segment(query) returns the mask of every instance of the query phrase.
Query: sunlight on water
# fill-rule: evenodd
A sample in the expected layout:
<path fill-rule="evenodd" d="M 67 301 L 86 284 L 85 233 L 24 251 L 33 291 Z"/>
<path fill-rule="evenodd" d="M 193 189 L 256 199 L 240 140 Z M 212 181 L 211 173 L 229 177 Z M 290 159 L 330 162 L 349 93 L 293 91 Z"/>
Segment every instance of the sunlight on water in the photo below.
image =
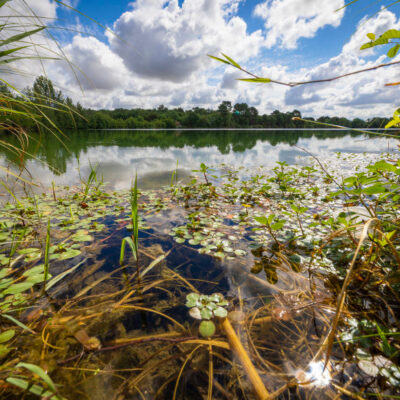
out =
<path fill-rule="evenodd" d="M 317 362 L 313 361 L 309 365 L 307 371 L 299 370 L 296 373 L 296 378 L 298 382 L 304 386 L 325 387 L 329 385 L 332 378 L 328 368 L 324 368 L 324 362 L 322 361 Z"/>

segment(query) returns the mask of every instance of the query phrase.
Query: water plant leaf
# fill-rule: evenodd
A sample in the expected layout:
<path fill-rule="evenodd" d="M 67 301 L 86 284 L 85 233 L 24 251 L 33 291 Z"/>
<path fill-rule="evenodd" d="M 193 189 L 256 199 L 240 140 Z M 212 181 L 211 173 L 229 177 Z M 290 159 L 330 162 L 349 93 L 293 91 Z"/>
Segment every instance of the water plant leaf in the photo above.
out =
<path fill-rule="evenodd" d="M 216 330 L 215 324 L 211 321 L 202 321 L 200 324 L 199 329 L 199 333 L 204 337 L 210 337 L 214 335 Z"/>
<path fill-rule="evenodd" d="M 10 351 L 11 349 L 5 345 L 1 344 L 0 345 L 0 360 L 7 356 L 7 355 Z"/>
<path fill-rule="evenodd" d="M 82 235 L 75 235 L 70 238 L 75 242 L 86 242 L 93 241 L 93 237 L 90 235 L 84 234 L 80 234 Z"/>
<path fill-rule="evenodd" d="M 24 282 L 16 283 L 11 285 L 1 293 L 4 295 L 12 295 L 24 292 L 34 286 L 34 283 L 26 281 Z"/>
<path fill-rule="evenodd" d="M 201 310 L 201 318 L 207 320 L 211 319 L 213 315 L 213 312 L 209 309 L 207 307 L 203 307 Z"/>
<path fill-rule="evenodd" d="M 202 318 L 202 316 L 199 308 L 198 307 L 194 307 L 189 310 L 189 315 L 193 318 L 201 320 Z"/>
<path fill-rule="evenodd" d="M 15 333 L 15 330 L 8 330 L 1 333 L 0 334 L 0 343 L 4 343 L 10 340 L 14 337 Z"/>
<path fill-rule="evenodd" d="M 60 253 L 54 254 L 49 258 L 53 260 L 55 259 L 60 261 L 65 260 L 76 257 L 77 256 L 81 254 L 81 250 L 75 249 L 68 249 L 67 251 Z"/>
<path fill-rule="evenodd" d="M 16 368 L 24 368 L 37 375 L 47 384 L 49 388 L 53 393 L 57 392 L 55 385 L 51 379 L 42 368 L 33 364 L 21 362 L 16 365 Z"/>
<path fill-rule="evenodd" d="M 199 297 L 200 297 L 199 294 L 195 293 L 191 293 L 186 296 L 186 306 L 190 308 L 190 307 L 194 307 L 198 305 Z"/>
<path fill-rule="evenodd" d="M 221 318 L 225 318 L 226 317 L 228 313 L 226 309 L 222 307 L 218 306 L 220 307 L 218 307 L 213 311 L 214 315 Z"/>
<path fill-rule="evenodd" d="M 358 362 L 358 365 L 361 370 L 368 375 L 374 377 L 378 376 L 379 372 L 379 368 L 375 365 L 373 361 L 366 360 L 362 360 Z"/>
<path fill-rule="evenodd" d="M 5 318 L 9 320 L 24 330 L 26 330 L 33 334 L 35 334 L 35 332 L 24 324 L 16 319 L 10 315 L 2 313 L 3 314 L 0 314 L 3 318 Z"/>

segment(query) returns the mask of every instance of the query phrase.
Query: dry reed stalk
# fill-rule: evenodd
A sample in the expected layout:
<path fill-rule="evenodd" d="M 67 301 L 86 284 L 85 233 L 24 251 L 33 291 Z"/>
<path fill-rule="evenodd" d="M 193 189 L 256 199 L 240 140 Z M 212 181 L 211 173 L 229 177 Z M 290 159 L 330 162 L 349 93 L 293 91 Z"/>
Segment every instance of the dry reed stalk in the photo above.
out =
<path fill-rule="evenodd" d="M 238 337 L 229 320 L 227 318 L 223 321 L 222 326 L 230 343 L 231 349 L 239 358 L 243 367 L 247 374 L 247 375 L 253 386 L 258 399 L 263 400 L 269 399 L 269 393 L 254 366 Z"/>

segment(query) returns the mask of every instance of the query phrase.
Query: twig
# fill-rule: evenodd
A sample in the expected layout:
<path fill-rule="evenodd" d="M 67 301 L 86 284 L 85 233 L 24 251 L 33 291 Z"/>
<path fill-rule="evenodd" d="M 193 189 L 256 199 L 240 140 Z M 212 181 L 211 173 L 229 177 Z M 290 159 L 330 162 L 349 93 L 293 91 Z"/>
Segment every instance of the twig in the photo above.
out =
<path fill-rule="evenodd" d="M 273 83 L 289 87 L 294 87 L 302 85 L 329 82 L 333 81 L 357 74 L 374 70 L 393 65 L 400 64 L 400 61 L 396 61 L 388 63 L 381 64 L 371 67 L 351 72 L 330 78 L 313 80 L 309 81 L 289 82 L 284 82 L 270 79 L 270 82 Z M 238 67 L 234 65 L 229 63 L 231 65 L 245 73 L 257 79 L 264 79 L 252 73 L 241 67 Z"/>
<path fill-rule="evenodd" d="M 153 337 L 148 337 L 150 338 L 145 338 L 134 340 L 124 343 L 112 346 L 104 347 L 89 353 L 94 354 L 104 352 L 111 351 L 136 344 L 138 344 L 157 341 L 164 342 L 179 343 L 192 340 L 196 340 L 197 337 L 171 338 Z M 83 352 L 69 358 L 63 360 L 57 361 L 57 365 L 61 366 L 78 359 L 89 354 L 88 352 L 81 351 Z"/>

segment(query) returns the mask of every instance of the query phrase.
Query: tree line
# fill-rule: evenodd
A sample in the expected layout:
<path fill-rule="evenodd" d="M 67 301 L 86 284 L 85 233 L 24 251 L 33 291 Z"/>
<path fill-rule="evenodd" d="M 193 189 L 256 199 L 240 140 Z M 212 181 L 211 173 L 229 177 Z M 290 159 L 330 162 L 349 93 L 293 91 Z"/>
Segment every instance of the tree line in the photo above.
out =
<path fill-rule="evenodd" d="M 269 114 L 260 114 L 256 108 L 244 103 L 233 104 L 229 101 L 223 101 L 216 110 L 197 107 L 187 110 L 180 108 L 168 108 L 162 105 L 155 109 L 133 109 L 95 110 L 83 107 L 79 102 L 75 104 L 70 98 L 65 96 L 60 90 L 56 90 L 52 82 L 44 76 L 40 76 L 35 81 L 32 87 L 25 90 L 25 94 L 33 104 L 37 105 L 40 112 L 36 121 L 25 119 L 23 115 L 14 114 L 15 122 L 26 128 L 39 128 L 53 123 L 62 130 L 77 129 L 146 129 L 151 128 L 168 129 L 191 128 L 314 128 L 318 126 L 308 121 L 312 121 L 355 128 L 383 128 L 390 119 L 377 117 L 364 120 L 357 118 L 351 120 L 341 117 L 322 116 L 316 119 L 308 117 L 303 118 L 305 121 L 293 120 L 302 117 L 300 111 L 283 112 L 276 110 Z M 0 90 L 8 96 L 18 97 L 3 86 Z"/>

